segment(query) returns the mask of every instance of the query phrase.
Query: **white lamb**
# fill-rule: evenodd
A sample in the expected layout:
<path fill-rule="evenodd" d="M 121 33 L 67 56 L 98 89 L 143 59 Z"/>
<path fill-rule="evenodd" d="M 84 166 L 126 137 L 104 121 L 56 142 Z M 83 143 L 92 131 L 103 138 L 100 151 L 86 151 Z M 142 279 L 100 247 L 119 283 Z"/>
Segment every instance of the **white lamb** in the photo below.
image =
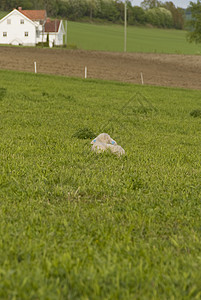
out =
<path fill-rule="evenodd" d="M 115 154 L 119 156 L 125 154 L 125 151 L 121 146 L 117 145 L 116 141 L 111 138 L 107 133 L 102 133 L 96 137 L 91 143 L 93 145 L 92 147 L 92 151 L 94 151 L 97 153 L 103 152 L 108 150 Z"/>

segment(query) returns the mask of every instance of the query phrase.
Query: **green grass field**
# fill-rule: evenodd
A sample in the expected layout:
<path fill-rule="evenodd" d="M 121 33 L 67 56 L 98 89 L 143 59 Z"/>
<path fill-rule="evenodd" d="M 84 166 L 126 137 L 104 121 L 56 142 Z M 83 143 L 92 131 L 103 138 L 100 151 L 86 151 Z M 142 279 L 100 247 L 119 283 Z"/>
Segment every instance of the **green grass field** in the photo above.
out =
<path fill-rule="evenodd" d="M 6 16 L 9 12 L 1 11 L 0 12 L 0 19 L 1 19 Z"/>
<path fill-rule="evenodd" d="M 201 172 L 201 119 L 189 115 L 192 111 L 201 108 L 201 91 L 141 86 L 111 82 L 78 79 L 4 71 L 0 71 L 0 252 L 0 299 L 94 299 L 129 299 L 200 299 L 201 295 L 201 254 Z M 89 128 L 95 134 L 106 131 L 126 150 L 126 156 L 119 158 L 108 153 L 98 155 L 91 152 L 90 139 L 80 139 L 76 137 L 79 130 Z"/>
<path fill-rule="evenodd" d="M 201 47 L 197 44 L 191 44 L 186 41 L 186 31 L 176 30 L 170 30 L 151 28 L 142 28 L 133 26 L 129 26 L 127 32 L 127 52 L 139 52 L 162 53 L 189 54 L 201 54 Z M 68 22 L 68 43 L 77 45 L 78 48 L 88 50 L 93 50 L 116 51 L 122 52 L 124 49 L 124 27 L 119 25 L 102 25 L 72 22 Z"/>

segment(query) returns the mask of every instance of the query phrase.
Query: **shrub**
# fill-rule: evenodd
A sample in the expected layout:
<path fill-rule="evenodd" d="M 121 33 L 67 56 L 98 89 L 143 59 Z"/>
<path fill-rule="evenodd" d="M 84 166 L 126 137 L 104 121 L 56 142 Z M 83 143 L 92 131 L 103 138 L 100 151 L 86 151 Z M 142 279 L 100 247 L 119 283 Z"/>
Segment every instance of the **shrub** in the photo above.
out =
<path fill-rule="evenodd" d="M 3 100 L 4 97 L 6 93 L 6 89 L 4 88 L 0 88 L 0 101 Z"/>
<path fill-rule="evenodd" d="M 141 7 L 135 6 L 131 8 L 128 12 L 128 24 L 132 25 L 141 24 L 145 24 L 146 19 L 146 15 L 144 10 Z"/>
<path fill-rule="evenodd" d="M 173 26 L 173 20 L 172 15 L 170 11 L 164 8 L 161 7 L 157 8 L 159 7 L 150 9 L 146 12 L 146 16 L 147 22 L 155 26 L 160 27 L 167 27 L 169 28 Z"/>
<path fill-rule="evenodd" d="M 75 50 L 78 49 L 77 45 L 75 44 L 69 44 L 65 45 L 65 44 L 62 46 L 53 46 L 56 47 L 63 47 L 63 48 Z"/>
<path fill-rule="evenodd" d="M 191 111 L 190 114 L 192 117 L 201 117 L 201 109 L 198 109 Z"/>
<path fill-rule="evenodd" d="M 73 135 L 72 137 L 74 137 L 80 139 L 93 139 L 96 135 L 92 130 L 86 127 L 82 128 L 81 128 L 76 131 Z"/>

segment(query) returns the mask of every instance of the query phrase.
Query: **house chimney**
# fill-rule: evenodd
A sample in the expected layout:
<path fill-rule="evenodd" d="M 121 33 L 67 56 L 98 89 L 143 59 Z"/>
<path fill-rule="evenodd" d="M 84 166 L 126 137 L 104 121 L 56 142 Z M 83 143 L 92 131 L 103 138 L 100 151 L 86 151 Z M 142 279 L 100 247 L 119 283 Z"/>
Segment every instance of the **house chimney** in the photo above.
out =
<path fill-rule="evenodd" d="M 22 9 L 22 7 L 18 7 L 18 10 L 21 11 Z"/>

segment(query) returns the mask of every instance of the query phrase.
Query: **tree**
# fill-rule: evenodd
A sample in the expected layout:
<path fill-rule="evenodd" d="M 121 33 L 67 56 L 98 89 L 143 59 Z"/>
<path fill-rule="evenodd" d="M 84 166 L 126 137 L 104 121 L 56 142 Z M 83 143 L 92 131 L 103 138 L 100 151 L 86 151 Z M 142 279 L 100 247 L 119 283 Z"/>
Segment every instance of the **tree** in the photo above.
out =
<path fill-rule="evenodd" d="M 90 20 L 94 19 L 93 18 L 93 16 L 96 11 L 97 7 L 97 1 L 95 0 L 87 0 L 87 3 L 89 7 L 89 10 Z"/>
<path fill-rule="evenodd" d="M 86 15 L 87 15 L 88 5 L 86 0 L 67 0 L 65 4 L 60 5 L 59 12 L 61 9 L 65 9 L 65 15 L 64 12 L 61 12 L 63 16 L 69 18 L 67 19 L 75 20 L 79 19 Z M 58 2 L 62 2 L 64 1 L 60 1 Z"/>
<path fill-rule="evenodd" d="M 162 6 L 162 3 L 160 1 L 156 0 L 144 0 L 141 4 L 142 8 L 145 9 L 145 10 L 154 8 Z"/>
<path fill-rule="evenodd" d="M 44 0 L 40 1 L 43 3 L 43 9 L 46 9 L 47 13 L 47 15 L 53 16 L 57 16 L 59 8 L 58 2 L 60 1 L 57 0 Z"/>
<path fill-rule="evenodd" d="M 99 9 L 97 13 L 97 17 L 111 21 L 115 22 L 119 17 L 120 15 L 118 10 L 116 6 L 114 1 L 112 0 L 100 0 L 99 6 L 100 5 Z"/>
<path fill-rule="evenodd" d="M 124 3 L 120 0 L 115 0 L 115 3 L 114 3 L 119 15 L 119 19 L 122 23 L 124 20 L 124 12 L 125 8 Z"/>
<path fill-rule="evenodd" d="M 166 27 L 168 28 L 172 27 L 173 22 L 172 17 L 172 15 L 170 11 L 162 7 L 157 7 L 155 8 L 149 9 L 146 13 L 147 22 L 153 25 L 153 26 L 160 27 Z"/>
<path fill-rule="evenodd" d="M 165 2 L 163 5 L 163 7 L 167 9 L 172 13 L 173 23 L 173 27 L 177 29 L 183 29 L 184 27 L 184 19 L 183 15 L 184 13 L 182 9 L 180 8 L 176 8 L 172 1 L 168 1 L 170 2 Z"/>
<path fill-rule="evenodd" d="M 131 7 L 128 11 L 128 23 L 131 25 L 145 24 L 146 18 L 146 14 L 144 10 L 141 7 L 137 6 L 133 6 L 135 7 Z"/>
<path fill-rule="evenodd" d="M 49 47 L 49 32 L 47 35 L 46 46 Z"/>
<path fill-rule="evenodd" d="M 9 4 L 7 0 L 1 0 L 0 7 L 0 8 L 2 11 L 6 11 L 9 10 L 10 6 L 9 8 Z"/>
<path fill-rule="evenodd" d="M 197 0 L 197 3 L 190 2 L 190 6 L 189 7 L 191 11 L 192 17 L 192 18 L 188 23 L 189 30 L 190 30 L 187 35 L 187 40 L 190 42 L 201 43 L 201 1 L 199 0 Z"/>

